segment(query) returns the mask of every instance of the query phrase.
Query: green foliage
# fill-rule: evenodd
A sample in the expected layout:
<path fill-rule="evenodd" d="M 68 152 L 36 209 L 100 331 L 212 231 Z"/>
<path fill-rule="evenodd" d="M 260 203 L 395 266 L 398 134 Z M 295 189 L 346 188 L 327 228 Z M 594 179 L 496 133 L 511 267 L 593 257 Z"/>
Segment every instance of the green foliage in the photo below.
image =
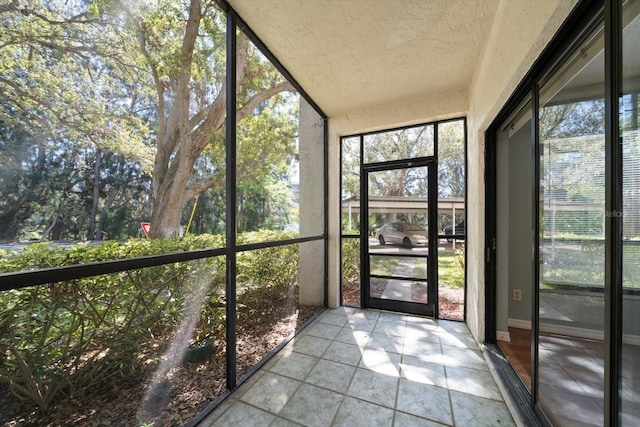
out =
<path fill-rule="evenodd" d="M 439 286 L 443 287 L 460 288 L 464 286 L 464 278 L 465 266 L 464 249 L 458 249 L 454 251 L 445 251 L 438 253 L 438 266 Z"/>
<path fill-rule="evenodd" d="M 5 144 L 0 144 L 0 162 L 3 166 L 0 176 L 0 200 L 4 201 L 0 206 L 0 240 L 101 240 L 105 237 L 112 239 L 134 236 L 139 229 L 139 223 L 144 216 L 144 205 L 149 197 L 150 178 L 141 171 L 138 163 L 128 160 L 124 156 L 98 150 L 93 147 L 80 147 L 68 141 L 40 141 L 30 135 L 4 128 L 0 122 L 1 139 L 6 137 Z"/>
<path fill-rule="evenodd" d="M 342 162 L 341 166 L 342 180 L 342 198 L 343 200 L 350 197 L 360 195 L 360 137 L 350 137 L 341 140 L 341 154 Z"/>
<path fill-rule="evenodd" d="M 356 238 L 342 239 L 342 273 L 343 287 L 351 287 L 360 285 L 360 240 Z"/>
<path fill-rule="evenodd" d="M 13 5 L 3 15 L 3 43 L 0 52 L 0 76 L 6 84 L 1 90 L 4 102 L 0 109 L 0 118 L 34 135 L 41 135 L 46 139 L 74 141 L 78 146 L 95 145 L 140 160 L 147 169 L 151 167 L 152 149 L 143 140 L 149 134 L 148 119 L 132 113 L 146 107 L 152 92 L 144 73 L 140 73 L 134 57 L 138 43 L 135 34 L 122 31 L 117 22 L 102 14 L 92 13 L 90 2 L 68 2 L 35 0 L 23 8 Z"/>
<path fill-rule="evenodd" d="M 400 257 L 387 257 L 377 256 L 369 254 L 370 266 L 370 275 L 376 275 L 389 276 L 394 275 L 395 271 L 400 263 L 403 259 Z"/>
<path fill-rule="evenodd" d="M 0 370 L 1 380 L 10 384 L 12 391 L 21 397 L 31 399 L 43 410 L 62 395 L 72 395 L 95 384 L 134 373 L 137 367 L 136 355 L 143 350 L 145 342 L 161 337 L 175 325 L 180 316 L 188 284 L 207 271 L 213 287 L 220 288 L 224 277 L 224 267 L 220 268 L 221 260 L 214 258 L 204 262 L 173 264 L 145 269 L 92 277 L 9 292 L 0 295 L 2 333 L 1 344 L 5 359 Z M 4 259 L 1 267 L 13 269 L 22 264 L 41 267 L 85 263 L 96 259 L 99 254 L 106 259 L 118 257 L 124 253 L 134 256 L 160 253 L 167 249 L 178 249 L 176 242 L 150 241 L 139 241 L 137 246 L 128 241 L 126 245 L 76 246 L 67 250 L 46 245 L 33 245 Z"/>
<path fill-rule="evenodd" d="M 342 221 L 342 234 L 358 235 L 360 231 L 360 217 L 359 213 L 352 213 L 350 216 L 348 212 L 347 213 L 343 212 L 341 217 Z"/>
<path fill-rule="evenodd" d="M 110 19 L 102 12 L 115 6 L 113 1 L 85 2 L 35 1 L 13 2 L 3 11 L 2 44 L 0 51 L 0 73 L 2 101 L 0 105 L 0 125 L 4 144 L 0 144 L 0 162 L 3 166 L 0 189 L 0 227 L 2 239 L 101 239 L 103 234 L 116 239 L 119 232 L 128 231 L 125 220 L 106 230 L 99 228 L 109 220 L 109 211 L 130 203 L 144 204 L 144 192 L 148 192 L 150 177 L 144 174 L 152 169 L 153 149 L 149 144 L 153 119 L 149 113 L 154 92 L 149 80 L 140 71 L 136 49 L 139 43 L 134 34 L 121 30 L 119 21 Z M 134 207 L 129 212 L 134 218 L 137 212 Z"/>
<path fill-rule="evenodd" d="M 543 106 L 540 110 L 540 139 L 543 140 L 557 138 L 569 138 L 578 136 L 595 135 L 604 135 L 604 120 L 605 106 L 604 99 L 599 99 L 579 102 L 552 104 Z"/>
<path fill-rule="evenodd" d="M 224 197 L 225 127 L 226 17 L 213 2 L 159 0 L 152 2 L 34 0 L 27 2 L 11 2 L 4 7 L 1 24 L 0 71 L 0 158 L 6 177 L 0 176 L 0 201 L 0 238 L 45 240 L 116 239 L 136 236 L 138 222 L 152 220 L 152 237 L 178 236 L 189 202 L 205 192 L 212 193 L 201 199 L 201 209 L 192 230 L 219 232 L 225 216 L 219 200 Z M 279 225 L 279 217 L 294 222 L 289 194 L 285 194 L 287 168 L 291 165 L 297 139 L 299 96 L 276 67 L 240 32 L 238 47 L 238 122 L 239 152 L 238 174 L 248 193 L 240 193 L 250 220 L 241 231 Z"/>
<path fill-rule="evenodd" d="M 225 334 L 225 256 L 97 276 L 0 293 L 0 381 L 9 384 L 13 393 L 44 410 L 61 398 L 84 393 L 94 385 L 128 377 L 140 379 L 146 373 L 145 366 L 154 367 L 181 319 L 194 286 L 208 285 L 207 297 L 202 304 L 196 327 L 191 333 L 194 340 L 208 339 L 223 343 Z M 223 235 L 203 235 L 171 239 L 134 239 L 123 243 L 107 242 L 100 245 L 76 245 L 69 248 L 62 248 L 47 244 L 33 244 L 20 251 L 3 253 L 0 259 L 0 272 L 7 272 L 176 252 L 223 246 Z M 240 253 L 238 257 L 238 287 L 259 304 L 261 297 L 275 293 L 285 294 L 297 286 L 298 251 L 296 244 Z M 246 243 L 281 239 L 285 233 L 258 232 L 242 237 Z"/>
<path fill-rule="evenodd" d="M 415 158 L 433 155 L 434 143 L 434 125 L 426 125 L 366 135 L 364 138 L 364 151 L 363 155 L 365 163 Z"/>
<path fill-rule="evenodd" d="M 297 206 L 294 202 L 293 193 L 289 185 L 289 171 L 295 155 L 297 126 L 293 118 L 298 116 L 297 108 L 299 100 L 298 94 L 286 96 L 281 94 L 266 101 L 254 114 L 244 118 L 238 124 L 237 134 L 238 138 L 237 183 L 238 199 L 238 232 L 253 231 L 263 228 L 278 229 L 282 224 L 297 223 Z"/>
<path fill-rule="evenodd" d="M 286 291 L 297 282 L 298 258 L 298 245 L 286 245 L 242 252 L 237 256 L 237 282 L 239 288 L 258 287 L 270 291 L 281 292 Z M 247 244 L 259 242 L 273 241 L 296 237 L 297 233 L 291 232 L 269 231 L 263 231 L 243 233 L 237 237 L 239 243 Z"/>
<path fill-rule="evenodd" d="M 581 286 L 604 286 L 604 252 L 605 248 L 603 239 L 544 239 L 541 243 L 541 250 L 544 250 L 545 261 L 540 268 L 541 280 L 552 284 L 567 284 Z"/>
<path fill-rule="evenodd" d="M 343 238 L 342 243 L 342 299 L 345 304 L 359 306 L 361 293 L 360 290 L 360 240 L 356 238 Z"/>
<path fill-rule="evenodd" d="M 458 120 L 439 124 L 438 128 L 438 197 L 465 197 L 465 129 L 463 121 Z"/>

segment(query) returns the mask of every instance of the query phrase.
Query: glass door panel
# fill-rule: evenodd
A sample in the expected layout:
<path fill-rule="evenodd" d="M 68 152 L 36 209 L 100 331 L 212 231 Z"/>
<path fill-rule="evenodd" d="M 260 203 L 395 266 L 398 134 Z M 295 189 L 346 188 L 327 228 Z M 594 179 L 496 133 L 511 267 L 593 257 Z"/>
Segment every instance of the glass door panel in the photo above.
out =
<path fill-rule="evenodd" d="M 423 166 L 402 165 L 387 169 L 376 169 L 367 171 L 366 184 L 367 188 L 366 213 L 368 219 L 366 235 L 368 240 L 366 257 L 368 285 L 366 292 L 367 305 L 371 307 L 433 315 L 433 291 L 429 288 L 431 269 L 429 254 L 432 241 L 430 234 L 438 230 L 430 230 L 429 223 L 429 166 L 426 162 Z"/>
<path fill-rule="evenodd" d="M 539 249 L 538 281 L 539 315 L 537 377 L 537 401 L 554 426 L 603 425 L 604 385 L 604 342 L 605 203 L 604 42 L 601 31 L 590 36 L 540 90 L 538 134 L 539 144 Z"/>
<path fill-rule="evenodd" d="M 623 321 L 622 356 L 620 402 L 620 425 L 640 425 L 640 126 L 639 122 L 640 110 L 640 42 L 640 0 L 626 2 L 623 11 L 623 94 L 620 104 L 620 120 L 623 156 L 623 212 L 621 213 L 623 221 L 623 305 L 622 309 Z"/>

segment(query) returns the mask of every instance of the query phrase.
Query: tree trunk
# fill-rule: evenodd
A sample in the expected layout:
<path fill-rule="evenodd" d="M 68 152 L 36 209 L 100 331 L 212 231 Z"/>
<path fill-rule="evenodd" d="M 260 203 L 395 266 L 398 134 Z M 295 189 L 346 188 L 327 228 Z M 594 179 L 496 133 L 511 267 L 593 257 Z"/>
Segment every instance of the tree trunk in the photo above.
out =
<path fill-rule="evenodd" d="M 23 194 L 17 201 L 10 205 L 6 205 L 0 213 L 0 240 L 10 240 L 12 241 L 17 240 L 19 227 L 18 213 L 23 210 L 29 200 L 29 194 Z M 28 208 L 25 213 L 23 211 L 21 217 L 27 217 L 31 215 L 32 209 Z"/>
<path fill-rule="evenodd" d="M 202 15 L 200 1 L 191 0 L 185 30 L 180 59 L 180 74 L 171 81 L 173 96 L 172 108 L 167 112 L 162 101 L 164 82 L 156 80 L 156 88 L 159 95 L 158 114 L 161 119 L 157 139 L 157 148 L 153 172 L 152 192 L 153 196 L 153 206 L 151 218 L 150 237 L 155 238 L 172 237 L 180 235 L 181 229 L 180 223 L 183 206 L 192 198 L 216 185 L 219 181 L 215 179 L 190 184 L 189 179 L 196 161 L 211 140 L 214 132 L 224 131 L 226 114 L 226 86 L 224 82 L 215 100 L 192 117 L 189 117 L 191 89 L 191 70 L 194 48 Z M 294 90 L 292 85 L 287 81 L 281 82 L 252 95 L 236 112 L 236 120 L 239 121 L 250 114 L 264 101 L 281 92 Z M 238 83 L 245 77 L 249 44 L 245 38 L 239 45 L 236 60 Z"/>
<path fill-rule="evenodd" d="M 180 235 L 181 229 L 180 223 L 181 219 L 182 209 L 185 203 L 185 191 L 187 187 L 188 179 L 196 159 L 191 160 L 183 148 L 188 147 L 191 140 L 190 135 L 183 135 L 179 144 L 181 148 L 178 152 L 167 172 L 160 182 L 158 190 L 155 198 L 151 220 L 150 237 L 154 238 L 163 237 L 175 237 Z"/>
<path fill-rule="evenodd" d="M 5 205 L 0 210 L 0 239 L 5 240 L 17 240 L 24 221 L 30 217 L 34 211 L 33 201 L 42 199 L 46 193 L 48 183 L 40 179 L 35 179 L 31 178 L 26 184 L 26 189 L 22 190 L 19 198 L 13 202 L 9 202 L 5 201 Z M 40 176 L 45 170 L 46 150 L 40 146 L 37 153 L 37 161 L 33 168 L 34 176 Z M 17 176 L 12 181 L 12 185 L 18 188 L 20 181 L 28 177 L 22 178 Z"/>
<path fill-rule="evenodd" d="M 112 186 L 110 190 L 105 199 L 104 205 L 100 212 L 98 220 L 96 229 L 95 240 L 102 241 L 104 238 L 104 226 L 107 217 L 120 190 L 122 189 L 115 186 Z M 116 156 L 118 160 L 117 175 L 119 177 L 124 177 L 125 173 L 125 158 L 121 155 Z"/>
<path fill-rule="evenodd" d="M 175 237 L 180 235 L 181 231 L 180 223 L 183 204 L 181 198 L 171 197 L 164 197 L 164 198 L 155 202 L 151 220 L 150 237 L 152 238 Z"/>
<path fill-rule="evenodd" d="M 102 240 L 96 236 L 96 218 L 98 213 L 98 209 L 100 197 L 100 182 L 101 162 L 102 152 L 98 147 L 95 154 L 95 162 L 94 167 L 92 204 L 89 216 L 89 221 L 86 238 L 88 240 Z"/>

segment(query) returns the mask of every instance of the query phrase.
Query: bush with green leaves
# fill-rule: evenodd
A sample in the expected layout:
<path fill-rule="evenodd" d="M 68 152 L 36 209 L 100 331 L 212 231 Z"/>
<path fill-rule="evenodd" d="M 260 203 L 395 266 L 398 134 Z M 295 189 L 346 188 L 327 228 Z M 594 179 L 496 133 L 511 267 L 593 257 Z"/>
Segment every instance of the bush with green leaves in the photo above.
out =
<path fill-rule="evenodd" d="M 297 275 L 298 261 L 298 245 L 285 245 L 243 252 L 238 255 L 237 262 L 238 275 L 237 278 L 238 286 L 243 287 L 250 286 L 282 291 L 290 288 L 293 284 L 294 279 Z M 259 235 L 270 237 L 271 232 L 253 233 L 246 233 L 250 239 L 257 239 Z"/>
<path fill-rule="evenodd" d="M 32 401 L 41 409 L 45 409 L 58 399 L 76 394 L 80 390 L 121 377 L 145 374 L 140 364 L 151 359 L 157 361 L 183 315 L 187 300 L 196 286 L 207 286 L 206 297 L 202 302 L 194 336 L 198 339 L 209 336 L 224 341 L 225 271 L 225 256 L 204 259 L 59 282 L 0 293 L 0 381 L 7 383 L 18 397 Z M 207 235 L 170 239 L 135 239 L 120 243 L 108 242 L 94 246 L 81 244 L 66 248 L 43 244 L 29 245 L 21 251 L 0 254 L 0 273 L 177 252 L 223 246 L 224 236 Z M 279 292 L 292 285 L 292 277 L 297 277 L 297 244 L 241 253 L 239 257 L 239 287 L 264 288 L 264 292 Z M 248 242 L 274 239 L 271 235 L 254 233 L 243 238 Z"/>
<path fill-rule="evenodd" d="M 343 285 L 344 287 L 359 286 L 360 280 L 360 240 L 351 238 L 342 240 L 342 269 Z"/>

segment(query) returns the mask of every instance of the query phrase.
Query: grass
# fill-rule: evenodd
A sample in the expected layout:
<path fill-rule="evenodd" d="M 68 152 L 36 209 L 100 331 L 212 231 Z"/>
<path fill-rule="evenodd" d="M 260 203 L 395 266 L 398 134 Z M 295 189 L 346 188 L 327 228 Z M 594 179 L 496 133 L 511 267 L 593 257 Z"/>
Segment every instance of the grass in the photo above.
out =
<path fill-rule="evenodd" d="M 389 276 L 393 274 L 399 264 L 400 258 L 395 257 L 371 256 L 370 259 L 370 274 L 373 275 Z"/>
<path fill-rule="evenodd" d="M 464 252 L 460 250 L 456 251 L 446 251 L 438 253 L 438 266 L 439 286 L 444 286 L 452 288 L 460 288 L 464 286 Z M 370 269 L 372 275 L 389 276 L 393 275 L 402 257 L 393 257 L 371 256 Z M 427 278 L 427 268 L 426 263 L 420 262 L 420 259 L 416 259 L 416 262 L 412 276 L 416 278 Z"/>
<path fill-rule="evenodd" d="M 438 268 L 439 286 L 441 287 L 460 288 L 464 286 L 464 253 L 461 249 L 456 251 L 447 251 L 438 253 Z"/>
<path fill-rule="evenodd" d="M 390 276 L 397 275 L 396 270 L 401 260 L 405 259 L 402 255 L 389 257 L 385 256 L 374 256 L 376 255 L 370 257 L 370 275 Z M 427 270 L 426 259 L 422 258 L 413 258 L 415 261 L 413 272 L 410 276 L 414 278 L 427 278 Z"/>

